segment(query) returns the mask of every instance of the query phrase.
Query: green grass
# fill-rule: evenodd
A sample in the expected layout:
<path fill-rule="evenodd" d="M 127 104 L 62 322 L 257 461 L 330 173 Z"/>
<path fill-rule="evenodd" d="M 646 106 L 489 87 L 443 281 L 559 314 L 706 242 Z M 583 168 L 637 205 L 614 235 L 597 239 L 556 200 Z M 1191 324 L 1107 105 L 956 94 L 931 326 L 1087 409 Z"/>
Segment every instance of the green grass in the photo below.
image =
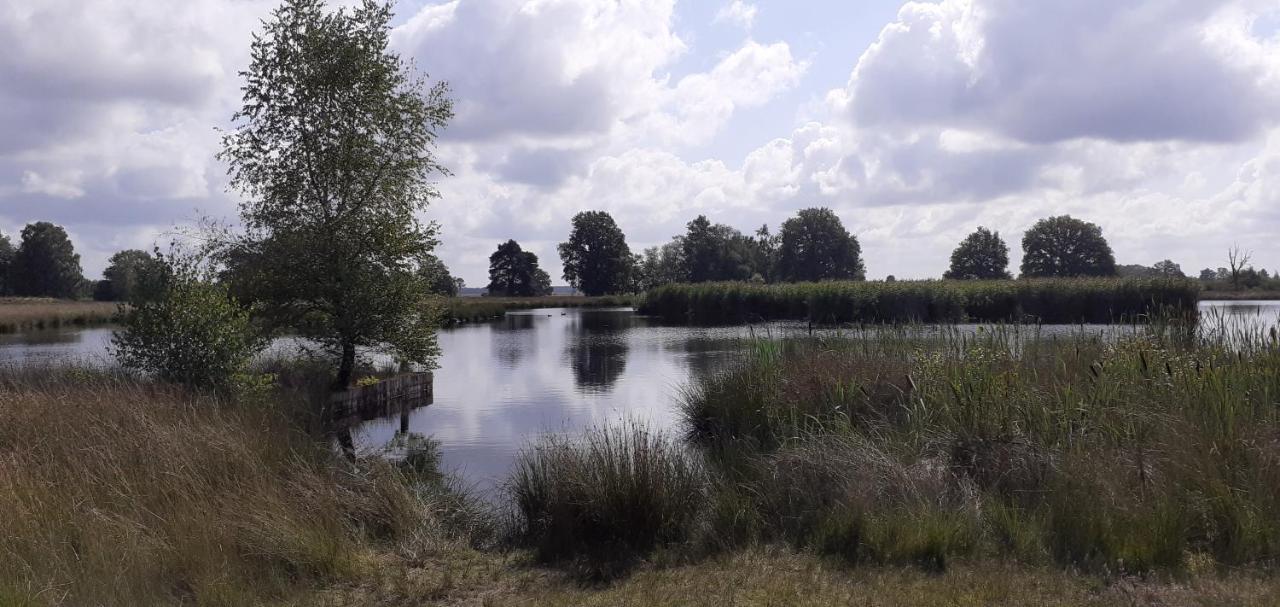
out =
<path fill-rule="evenodd" d="M 723 536 L 774 539 L 859 562 L 911 562 L 933 568 L 975 554 L 1103 571 L 1181 570 L 1189 557 L 1227 567 L 1267 565 L 1280 557 L 1280 343 L 1274 329 L 1251 329 L 1210 318 L 1223 325 L 1194 340 L 1159 325 L 1131 337 L 1038 338 L 1003 328 L 977 334 L 911 335 L 911 329 L 886 328 L 876 337 L 786 341 L 750 356 L 742 365 L 689 389 L 683 409 L 690 436 L 704 445 L 736 496 L 734 517 L 712 511 L 711 520 L 727 522 Z"/>
<path fill-rule="evenodd" d="M 797 318 L 817 323 L 840 323 L 949 322 L 1106 323 L 1137 320 L 1154 313 L 1172 310 L 1194 315 L 1198 298 L 1198 283 L 1188 280 L 1152 279 L 1039 279 L 1008 281 L 924 281 L 796 283 L 788 284 L 716 283 L 669 285 L 646 292 L 637 308 L 641 313 L 656 315 L 673 322 L 690 322 L 700 324 L 736 323 Z"/>

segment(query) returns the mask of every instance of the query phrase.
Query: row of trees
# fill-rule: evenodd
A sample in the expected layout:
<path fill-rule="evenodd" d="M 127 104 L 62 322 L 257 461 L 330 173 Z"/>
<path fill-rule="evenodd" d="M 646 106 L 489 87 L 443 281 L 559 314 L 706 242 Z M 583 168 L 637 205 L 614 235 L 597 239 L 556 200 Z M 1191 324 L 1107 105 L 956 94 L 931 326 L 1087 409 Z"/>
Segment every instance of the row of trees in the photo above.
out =
<path fill-rule="evenodd" d="M 865 273 L 859 244 L 830 209 L 814 208 L 799 211 L 796 216 L 784 222 L 779 233 L 773 236 L 765 225 L 750 237 L 727 225 L 713 224 L 702 214 L 687 224 L 686 233 L 675 237 L 672 242 L 645 250 L 643 254 L 633 254 L 620 228 L 606 211 L 587 211 L 573 217 L 569 239 L 557 246 L 564 270 L 563 277 L 574 289 L 591 296 L 638 291 L 669 283 L 744 280 L 767 281 L 812 281 L 832 279 L 864 279 Z M 490 259 L 489 294 L 512 296 L 537 295 L 551 292 L 546 273 L 537 267 L 537 255 L 521 250 L 515 240 L 502 243 Z"/>
<path fill-rule="evenodd" d="M 864 280 L 865 269 L 858 240 L 846 230 L 838 216 L 829 208 L 808 208 L 784 222 L 775 236 L 766 224 L 750 236 L 724 224 L 713 224 L 702 214 L 687 224 L 685 232 L 666 244 L 633 255 L 620 228 L 606 211 L 584 211 L 573 218 L 569 240 L 557 246 L 567 283 L 587 296 L 640 291 L 666 284 L 717 281 L 791 282 L 833 280 Z M 1183 276 L 1179 266 L 1168 259 L 1153 266 L 1117 266 L 1112 251 L 1099 226 L 1066 215 L 1041 219 L 1022 238 L 1023 258 L 1019 273 L 1023 277 L 1062 277 L 1140 275 Z M 945 279 L 1010 279 L 1008 246 L 998 233 L 980 226 L 954 249 Z M 507 241 L 490 257 L 490 294 L 514 296 L 549 293 L 550 285 L 534 254 L 522 251 L 516 241 Z"/>
<path fill-rule="evenodd" d="M 66 231 L 61 227 L 48 222 L 35 222 L 25 226 L 20 235 L 19 244 L 15 247 L 7 236 L 0 234 L 0 294 L 32 297 L 83 298 L 91 296 L 96 299 L 110 301 L 127 300 L 138 281 L 138 276 L 154 267 L 155 259 L 150 253 L 138 250 L 121 251 L 112 256 L 101 280 L 91 282 L 83 276 L 80 259 Z"/>

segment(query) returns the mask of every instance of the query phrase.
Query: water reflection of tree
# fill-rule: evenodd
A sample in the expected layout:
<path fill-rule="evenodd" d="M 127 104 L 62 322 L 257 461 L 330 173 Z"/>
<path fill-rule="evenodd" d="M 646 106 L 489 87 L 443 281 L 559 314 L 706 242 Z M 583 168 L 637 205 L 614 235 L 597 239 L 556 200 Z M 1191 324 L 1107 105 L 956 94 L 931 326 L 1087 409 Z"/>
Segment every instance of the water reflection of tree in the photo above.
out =
<path fill-rule="evenodd" d="M 509 314 L 492 325 L 493 354 L 502 369 L 515 369 L 524 357 L 537 346 L 537 340 L 535 332 L 534 316 L 529 314 Z"/>
<path fill-rule="evenodd" d="M 567 351 L 577 388 L 585 392 L 609 392 L 625 370 L 628 348 L 625 339 L 620 335 L 591 335 L 570 341 Z"/>
<path fill-rule="evenodd" d="M 578 389 L 584 392 L 609 392 L 625 370 L 628 354 L 627 331 L 636 325 L 636 317 L 628 312 L 584 311 L 566 328 L 572 334 L 567 341 L 566 354 Z"/>

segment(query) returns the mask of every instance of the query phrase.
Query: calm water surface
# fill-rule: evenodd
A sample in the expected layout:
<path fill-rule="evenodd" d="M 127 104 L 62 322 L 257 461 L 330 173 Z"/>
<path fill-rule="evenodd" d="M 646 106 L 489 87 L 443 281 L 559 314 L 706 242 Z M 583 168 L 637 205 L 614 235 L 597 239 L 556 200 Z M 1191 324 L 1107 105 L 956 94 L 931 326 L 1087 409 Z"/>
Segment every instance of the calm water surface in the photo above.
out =
<path fill-rule="evenodd" d="M 753 331 L 750 327 L 698 328 L 666 326 L 625 309 L 592 310 L 544 309 L 509 313 L 503 320 L 443 330 L 439 337 L 442 353 L 434 380 L 434 403 L 399 417 L 366 422 L 355 429 L 356 447 L 374 452 L 386 446 L 406 422 L 408 431 L 437 439 L 446 466 L 483 491 L 492 490 L 504 478 L 518 449 L 544 432 L 569 432 L 622 420 L 635 420 L 666 429 L 675 426 L 680 390 L 693 378 L 718 371 L 741 354 L 742 339 Z M 74 361 L 91 364 L 109 364 L 110 327 L 0 335 L 0 364 L 48 363 Z M 1280 302 L 1202 302 L 1202 311 L 1225 314 L 1242 321 L 1273 325 L 1280 319 Z M 802 323 L 778 323 L 754 330 L 776 336 L 805 331 Z M 1050 332 L 1074 332 L 1082 329 L 1078 326 L 1045 328 Z"/>

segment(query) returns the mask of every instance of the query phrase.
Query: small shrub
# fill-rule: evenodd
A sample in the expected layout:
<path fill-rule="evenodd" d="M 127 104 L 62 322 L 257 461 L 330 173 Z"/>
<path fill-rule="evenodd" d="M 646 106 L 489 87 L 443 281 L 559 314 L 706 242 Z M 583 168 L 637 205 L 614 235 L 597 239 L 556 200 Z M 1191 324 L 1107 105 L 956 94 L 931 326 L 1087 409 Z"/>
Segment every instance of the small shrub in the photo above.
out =
<path fill-rule="evenodd" d="M 253 382 L 243 374 L 252 357 L 266 345 L 265 339 L 257 332 L 246 309 L 232 299 L 226 286 L 215 282 L 209 269 L 203 267 L 197 258 L 178 256 L 159 256 L 157 263 L 162 264 L 163 272 L 157 279 L 161 284 L 148 297 L 139 299 L 121 313 L 122 328 L 112 336 L 112 350 L 123 367 L 151 374 L 163 381 L 205 390 L 230 391 L 246 381 Z"/>

